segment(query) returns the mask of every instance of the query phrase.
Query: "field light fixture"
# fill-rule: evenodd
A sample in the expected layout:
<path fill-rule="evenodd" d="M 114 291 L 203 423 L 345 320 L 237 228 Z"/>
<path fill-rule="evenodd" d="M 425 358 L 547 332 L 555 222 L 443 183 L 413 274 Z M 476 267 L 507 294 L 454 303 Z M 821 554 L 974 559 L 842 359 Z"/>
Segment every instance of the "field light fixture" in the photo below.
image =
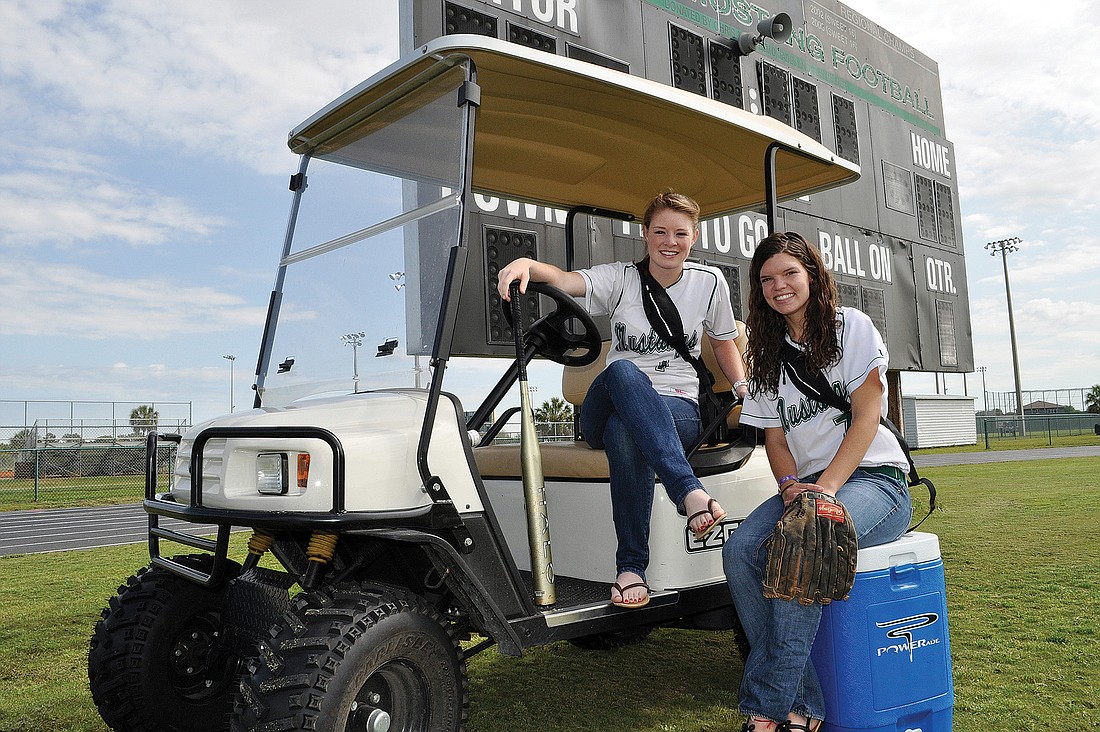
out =
<path fill-rule="evenodd" d="M 737 48 L 742 55 L 750 55 L 766 37 L 778 43 L 783 43 L 792 35 L 793 27 L 791 16 L 785 13 L 779 13 L 773 16 L 760 20 L 757 25 L 757 35 L 749 32 L 742 32 L 737 38 Z"/>
<path fill-rule="evenodd" d="M 358 394 L 358 388 L 359 380 L 357 354 L 358 347 L 362 345 L 365 336 L 365 332 L 361 331 L 359 332 L 345 334 L 340 336 L 341 341 L 346 345 L 350 345 L 353 350 L 353 378 L 354 392 Z"/>
<path fill-rule="evenodd" d="M 376 357 L 380 357 L 392 355 L 399 343 L 398 338 L 390 338 L 377 346 L 377 350 Z"/>

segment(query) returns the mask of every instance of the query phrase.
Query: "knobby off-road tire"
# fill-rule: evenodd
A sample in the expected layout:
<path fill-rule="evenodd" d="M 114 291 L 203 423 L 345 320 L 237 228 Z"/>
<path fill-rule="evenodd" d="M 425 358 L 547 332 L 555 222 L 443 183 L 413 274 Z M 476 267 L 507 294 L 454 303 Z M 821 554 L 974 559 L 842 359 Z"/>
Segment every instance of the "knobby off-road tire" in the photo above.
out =
<path fill-rule="evenodd" d="M 417 596 L 393 589 L 350 583 L 298 595 L 282 622 L 272 628 L 270 639 L 260 643 L 258 656 L 250 661 L 235 702 L 233 731 L 314 730 L 321 732 L 342 732 L 386 729 L 387 718 L 390 732 L 461 732 L 466 725 L 469 697 L 464 655 L 447 620 Z"/>
<path fill-rule="evenodd" d="M 237 656 L 224 649 L 222 612 L 226 586 L 213 592 L 161 568 L 145 567 L 118 589 L 96 625 L 89 645 L 88 672 L 92 697 L 106 723 L 117 732 L 209 732 L 226 729 L 241 664 Z M 208 573 L 213 558 L 205 555 L 175 556 L 175 560 Z M 227 578 L 236 577 L 241 567 L 230 561 Z"/>

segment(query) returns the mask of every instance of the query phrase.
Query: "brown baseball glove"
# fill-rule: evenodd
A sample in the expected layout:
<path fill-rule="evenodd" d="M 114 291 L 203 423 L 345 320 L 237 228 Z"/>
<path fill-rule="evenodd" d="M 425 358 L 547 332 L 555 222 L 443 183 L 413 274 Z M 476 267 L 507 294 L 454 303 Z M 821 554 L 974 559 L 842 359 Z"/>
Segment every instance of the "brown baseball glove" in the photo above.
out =
<path fill-rule="evenodd" d="M 849 513 L 835 497 L 818 491 L 804 491 L 788 504 L 769 539 L 767 564 L 763 585 L 765 598 L 796 600 L 808 606 L 816 601 L 825 606 L 835 599 L 845 601 L 854 582 L 858 547 L 855 528 Z"/>

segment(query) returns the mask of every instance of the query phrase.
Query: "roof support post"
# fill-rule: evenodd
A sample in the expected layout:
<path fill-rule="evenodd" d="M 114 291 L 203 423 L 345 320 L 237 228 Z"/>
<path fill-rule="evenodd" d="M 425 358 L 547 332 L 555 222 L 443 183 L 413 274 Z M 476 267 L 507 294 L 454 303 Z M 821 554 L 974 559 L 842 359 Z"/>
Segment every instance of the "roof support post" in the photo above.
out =
<path fill-rule="evenodd" d="M 777 143 L 771 143 L 765 153 L 764 167 L 766 208 L 766 215 L 769 236 L 777 231 L 777 215 L 778 211 L 776 173 L 776 156 L 782 146 Z"/>

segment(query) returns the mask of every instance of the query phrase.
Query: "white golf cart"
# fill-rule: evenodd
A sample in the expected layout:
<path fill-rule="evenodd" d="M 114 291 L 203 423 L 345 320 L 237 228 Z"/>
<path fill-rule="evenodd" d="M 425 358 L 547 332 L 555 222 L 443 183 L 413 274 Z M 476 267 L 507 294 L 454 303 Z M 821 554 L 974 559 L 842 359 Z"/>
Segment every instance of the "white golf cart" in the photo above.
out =
<path fill-rule="evenodd" d="M 566 268 L 616 259 L 612 239 L 584 220 L 627 220 L 658 191 L 670 187 L 696 198 L 705 217 L 763 208 L 774 225 L 777 203 L 854 180 L 859 169 L 780 122 L 648 80 L 482 36 L 440 37 L 349 91 L 292 131 L 289 144 L 302 157 L 257 366 L 255 408 L 199 424 L 184 435 L 150 435 L 146 501 L 151 561 L 109 601 L 91 641 L 89 673 L 93 697 L 107 723 L 116 730 L 461 730 L 469 708 L 465 658 L 493 645 L 505 656 L 561 639 L 596 647 L 638 640 L 656 626 L 725 629 L 737 626 L 721 567 L 722 540 L 775 487 L 765 459 L 737 428 L 722 442 L 700 445 L 691 458 L 707 489 L 730 512 L 722 527 L 698 542 L 660 489 L 656 493 L 651 535 L 650 604 L 626 610 L 609 603 L 615 543 L 604 454 L 575 441 L 543 444 L 540 477 L 518 445 L 502 444 L 501 428 L 513 415 L 501 406 L 521 378 L 514 345 L 509 362 L 457 357 L 507 354 L 510 331 L 495 292 L 495 259 L 508 246 L 523 254 L 523 237 L 488 238 L 468 222 L 474 206 L 516 201 L 565 221 L 567 246 L 557 263 Z M 576 405 L 602 363 L 600 327 L 570 298 L 546 286 L 526 297 L 521 316 L 523 362 L 538 356 L 564 363 L 564 394 Z M 550 526 L 553 570 L 531 562 L 530 522 Z M 180 443 L 171 486 L 157 486 L 155 451 L 167 439 Z M 161 526 L 162 516 L 219 527 L 216 539 L 199 538 Z M 233 529 L 253 531 L 238 562 L 228 555 Z M 377 358 L 359 358 L 367 329 L 384 339 Z M 455 395 L 480 393 L 470 413 Z M 166 541 L 201 551 L 171 555 Z M 416 365 L 416 387 L 407 368 L 394 368 L 401 358 Z"/>

